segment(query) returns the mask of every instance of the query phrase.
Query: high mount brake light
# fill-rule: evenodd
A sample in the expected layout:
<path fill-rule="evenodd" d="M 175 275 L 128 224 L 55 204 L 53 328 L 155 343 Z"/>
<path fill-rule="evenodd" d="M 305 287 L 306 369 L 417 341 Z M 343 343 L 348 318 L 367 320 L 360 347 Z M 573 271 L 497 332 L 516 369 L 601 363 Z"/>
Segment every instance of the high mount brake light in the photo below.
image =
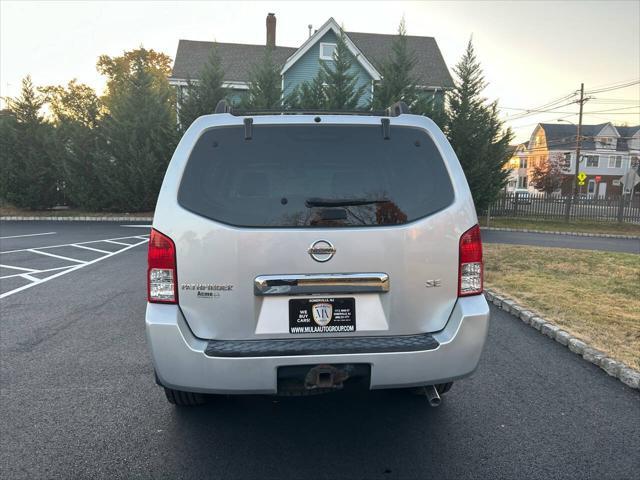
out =
<path fill-rule="evenodd" d="M 171 239 L 152 228 L 149 242 L 148 257 L 147 285 L 148 287 L 148 301 L 152 303 L 165 303 L 174 304 L 178 303 L 177 286 L 176 255 L 175 245 Z"/>
<path fill-rule="evenodd" d="M 461 236 L 459 244 L 459 274 L 458 297 L 477 295 L 483 293 L 483 268 L 482 245 L 479 226 L 475 225 Z"/>

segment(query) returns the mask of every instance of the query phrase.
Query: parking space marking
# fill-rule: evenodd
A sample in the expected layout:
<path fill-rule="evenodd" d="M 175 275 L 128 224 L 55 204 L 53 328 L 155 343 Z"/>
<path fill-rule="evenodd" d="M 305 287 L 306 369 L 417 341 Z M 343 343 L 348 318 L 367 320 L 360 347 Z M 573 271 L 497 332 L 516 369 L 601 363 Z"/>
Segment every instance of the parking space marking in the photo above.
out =
<path fill-rule="evenodd" d="M 34 249 L 28 249 L 27 251 L 34 253 L 43 255 L 55 258 L 61 259 L 66 261 L 70 261 L 80 263 L 88 263 L 85 261 L 76 259 L 68 257 L 58 255 L 47 252 L 41 251 Z"/>
<path fill-rule="evenodd" d="M 85 245 L 72 244 L 70 246 L 83 249 L 92 251 L 106 254 L 111 252 L 104 250 L 99 249 L 91 247 L 88 247 Z"/>
<path fill-rule="evenodd" d="M 76 245 L 85 245 L 95 243 L 99 243 L 104 242 L 113 243 L 124 246 L 128 246 L 131 244 L 122 242 L 117 242 L 117 240 L 121 240 L 133 238 L 139 238 L 136 236 L 128 236 L 126 237 L 119 237 L 107 239 L 95 240 L 65 244 L 61 244 L 53 245 L 42 247 L 34 247 L 34 249 L 43 250 L 61 247 L 64 247 Z M 14 249 L 16 250 L 4 251 L 0 251 L 0 254 L 4 254 L 22 252 L 30 250 L 28 249 Z M 148 238 L 149 235 L 143 235 L 144 238 Z"/>
<path fill-rule="evenodd" d="M 0 264 L 0 267 L 5 268 L 23 271 L 29 272 L 31 273 L 39 271 L 36 269 L 31 269 L 20 267 L 12 266 L 8 265 Z M 4 277 L 0 277 L 1 278 L 6 278 Z"/>
<path fill-rule="evenodd" d="M 22 235 L 18 235 L 10 236 L 0 237 L 0 240 L 7 239 L 19 238 L 37 236 L 56 234 L 58 232 L 47 232 L 43 233 L 27 234 Z"/>
<path fill-rule="evenodd" d="M 104 240 L 104 242 L 106 242 L 119 245 L 129 245 L 129 244 L 121 242 L 120 242 L 113 240 Z M 128 238 L 133 238 L 131 237 L 130 237 Z"/>
<path fill-rule="evenodd" d="M 62 267 L 57 267 L 48 269 L 38 270 L 31 270 L 30 273 L 36 273 L 39 274 L 68 269 L 74 267 L 72 266 L 64 266 Z M 8 275 L 0 276 L 0 280 L 5 279 L 17 277 L 22 277 L 26 275 L 32 276 L 29 273 L 25 274 L 19 273 L 17 274 L 12 274 Z M 10 268 L 16 268 L 14 267 L 7 267 Z"/>
<path fill-rule="evenodd" d="M 0 280 L 10 278 L 20 277 L 30 282 L 30 283 L 6 292 L 0 294 L 0 299 L 4 298 L 32 287 L 36 286 L 77 270 L 93 264 L 148 242 L 148 235 L 146 236 L 139 236 L 121 237 L 110 239 L 95 240 L 84 242 L 78 242 L 70 244 L 57 245 L 0 252 L 0 256 L 12 253 L 27 252 L 43 255 L 60 259 L 74 264 L 54 268 L 40 269 L 27 268 L 6 264 L 0 264 L 0 267 L 25 273 L 19 273 L 2 276 L 0 276 Z M 58 255 L 48 252 L 42 251 L 60 247 L 75 247 L 102 253 L 103 255 L 91 261 L 85 261 Z M 120 245 L 124 248 L 111 252 L 87 246 L 93 243 L 100 243 L 105 242 Z M 38 278 L 32 275 L 45 273 L 56 272 L 43 278 Z M 132 244 L 117 241 L 117 240 L 139 240 Z"/>
<path fill-rule="evenodd" d="M 20 274 L 19 276 L 23 278 L 32 282 L 37 282 L 39 279 L 28 274 Z"/>

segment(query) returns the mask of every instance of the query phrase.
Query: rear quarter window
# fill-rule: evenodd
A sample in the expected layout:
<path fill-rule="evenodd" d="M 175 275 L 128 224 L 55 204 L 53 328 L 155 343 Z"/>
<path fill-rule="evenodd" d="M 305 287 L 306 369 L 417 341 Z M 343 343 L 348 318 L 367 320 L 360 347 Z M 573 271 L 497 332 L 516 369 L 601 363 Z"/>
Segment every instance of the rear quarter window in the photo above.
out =
<path fill-rule="evenodd" d="M 381 127 L 373 125 L 313 125 L 254 125 L 252 139 L 245 141 L 244 126 L 214 128 L 203 133 L 192 150 L 179 186 L 178 201 L 182 207 L 204 217 L 230 225 L 244 227 L 343 227 L 401 225 L 430 215 L 449 206 L 454 200 L 453 187 L 443 160 L 432 139 L 421 129 L 392 125 L 390 139 L 384 140 Z"/>

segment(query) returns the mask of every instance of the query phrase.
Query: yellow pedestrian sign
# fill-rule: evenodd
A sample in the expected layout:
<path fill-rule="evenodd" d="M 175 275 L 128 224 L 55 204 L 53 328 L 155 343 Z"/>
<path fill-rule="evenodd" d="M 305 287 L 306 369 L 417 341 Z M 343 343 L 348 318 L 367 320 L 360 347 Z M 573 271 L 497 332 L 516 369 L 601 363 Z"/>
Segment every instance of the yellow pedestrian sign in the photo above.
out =
<path fill-rule="evenodd" d="M 578 177 L 577 175 L 578 181 L 579 179 L 578 185 L 583 186 L 585 185 L 585 180 L 587 177 L 587 175 L 583 172 L 579 172 Z"/>

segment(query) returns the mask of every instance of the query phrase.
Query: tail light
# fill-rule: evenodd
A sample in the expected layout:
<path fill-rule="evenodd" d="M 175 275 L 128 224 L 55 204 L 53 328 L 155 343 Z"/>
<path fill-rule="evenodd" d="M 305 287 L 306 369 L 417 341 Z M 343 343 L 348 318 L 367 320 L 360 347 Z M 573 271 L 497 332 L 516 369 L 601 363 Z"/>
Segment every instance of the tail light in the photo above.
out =
<path fill-rule="evenodd" d="M 482 294 L 483 290 L 483 270 L 482 245 L 479 226 L 477 225 L 467 231 L 461 236 L 459 246 L 459 276 L 458 297 Z"/>
<path fill-rule="evenodd" d="M 172 240 L 168 237 L 152 228 L 149 242 L 148 257 L 148 273 L 147 277 L 148 287 L 148 301 L 154 303 L 170 303 L 174 304 L 178 302 L 177 288 L 176 253 L 175 246 Z"/>

